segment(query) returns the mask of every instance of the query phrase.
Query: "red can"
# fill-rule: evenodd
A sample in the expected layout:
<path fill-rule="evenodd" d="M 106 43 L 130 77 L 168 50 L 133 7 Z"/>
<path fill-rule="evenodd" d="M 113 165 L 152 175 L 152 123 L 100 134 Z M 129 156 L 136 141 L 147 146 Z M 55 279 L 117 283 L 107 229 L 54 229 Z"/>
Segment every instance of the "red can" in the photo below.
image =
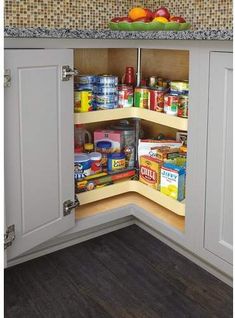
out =
<path fill-rule="evenodd" d="M 164 110 L 164 97 L 166 93 L 166 91 L 165 90 L 151 89 L 150 90 L 150 108 L 151 110 L 159 112 L 163 112 Z"/>
<path fill-rule="evenodd" d="M 179 98 L 179 96 L 171 95 L 165 95 L 164 100 L 164 112 L 169 115 L 177 116 L 178 112 Z"/>
<path fill-rule="evenodd" d="M 179 100 L 178 115 L 179 117 L 188 118 L 188 96 L 186 95 L 181 95 L 180 97 L 179 95 Z"/>
<path fill-rule="evenodd" d="M 131 107 L 133 106 L 133 87 L 128 85 L 123 84 L 118 86 L 118 108 L 122 108 Z"/>

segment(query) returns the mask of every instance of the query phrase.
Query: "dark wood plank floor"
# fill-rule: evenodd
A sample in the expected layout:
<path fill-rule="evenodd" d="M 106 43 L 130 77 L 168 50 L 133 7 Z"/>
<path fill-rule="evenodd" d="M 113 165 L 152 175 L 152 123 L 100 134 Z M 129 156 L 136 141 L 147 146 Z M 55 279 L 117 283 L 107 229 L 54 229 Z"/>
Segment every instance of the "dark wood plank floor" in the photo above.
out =
<path fill-rule="evenodd" d="M 94 239 L 10 268 L 5 271 L 5 318 L 76 318 L 155 318 L 159 317 L 168 318 L 178 318 L 189 317 L 202 318 L 219 317 L 223 318 L 232 317 L 232 289 L 164 244 L 136 226 L 132 226 Z"/>

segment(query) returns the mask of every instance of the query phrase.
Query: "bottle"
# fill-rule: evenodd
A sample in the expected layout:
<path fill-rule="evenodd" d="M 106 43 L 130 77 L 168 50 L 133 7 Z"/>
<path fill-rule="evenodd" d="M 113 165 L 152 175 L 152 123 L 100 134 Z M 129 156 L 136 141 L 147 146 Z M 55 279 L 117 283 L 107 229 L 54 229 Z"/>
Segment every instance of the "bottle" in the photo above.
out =
<path fill-rule="evenodd" d="M 134 67 L 128 67 L 130 66 L 126 67 L 126 71 L 124 75 L 124 84 L 131 86 L 134 86 L 135 84 L 135 80 Z"/>
<path fill-rule="evenodd" d="M 82 146 L 82 150 L 84 149 L 84 145 L 86 142 L 91 143 L 91 139 L 92 140 L 90 132 L 86 130 L 84 125 L 82 124 L 75 124 L 74 131 L 74 147 L 77 148 L 81 149 Z M 87 137 L 87 142 L 86 140 Z"/>
<path fill-rule="evenodd" d="M 91 143 L 85 143 L 84 145 L 84 149 L 85 153 L 89 153 L 88 154 L 94 151 L 94 145 Z"/>

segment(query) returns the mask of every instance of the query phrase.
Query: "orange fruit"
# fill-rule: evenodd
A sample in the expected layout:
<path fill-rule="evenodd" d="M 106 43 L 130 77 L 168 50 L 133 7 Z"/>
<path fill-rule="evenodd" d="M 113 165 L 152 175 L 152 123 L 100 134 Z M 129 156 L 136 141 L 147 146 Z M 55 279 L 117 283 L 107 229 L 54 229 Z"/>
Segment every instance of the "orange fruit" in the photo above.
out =
<path fill-rule="evenodd" d="M 131 9 L 128 14 L 128 17 L 134 21 L 140 18 L 143 18 L 147 16 L 147 12 L 145 11 L 146 10 L 140 7 L 135 7 Z"/>
<path fill-rule="evenodd" d="M 167 18 L 163 17 L 157 17 L 153 19 L 153 22 L 160 22 L 165 23 L 169 22 Z"/>

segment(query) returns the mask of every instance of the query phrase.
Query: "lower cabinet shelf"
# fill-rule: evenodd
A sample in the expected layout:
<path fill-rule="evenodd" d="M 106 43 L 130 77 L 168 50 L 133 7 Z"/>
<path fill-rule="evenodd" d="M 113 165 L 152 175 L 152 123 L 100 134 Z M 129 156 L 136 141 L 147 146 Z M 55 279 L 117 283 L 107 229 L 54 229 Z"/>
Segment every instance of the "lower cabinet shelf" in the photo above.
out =
<path fill-rule="evenodd" d="M 127 181 L 120 182 L 112 185 L 86 192 L 78 194 L 77 195 L 81 205 L 90 203 L 111 197 L 125 193 L 130 192 L 135 192 L 166 208 L 167 209 L 181 216 L 185 216 L 185 202 L 180 202 L 167 196 L 156 190 L 138 181 L 133 181 L 129 180 Z"/>

